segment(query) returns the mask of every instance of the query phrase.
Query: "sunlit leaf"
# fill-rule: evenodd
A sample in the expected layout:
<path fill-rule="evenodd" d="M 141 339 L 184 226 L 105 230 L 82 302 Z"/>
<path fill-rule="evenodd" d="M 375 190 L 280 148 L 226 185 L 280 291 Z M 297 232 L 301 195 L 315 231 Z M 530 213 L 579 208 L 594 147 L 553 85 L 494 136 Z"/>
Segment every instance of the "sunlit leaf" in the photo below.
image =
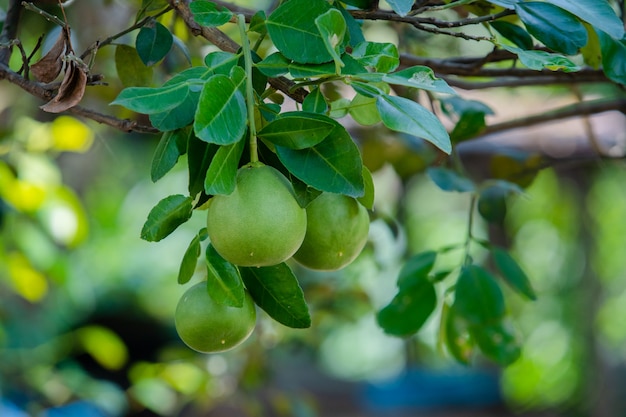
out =
<path fill-rule="evenodd" d="M 6 259 L 6 266 L 8 270 L 8 275 L 10 279 L 10 283 L 16 293 L 26 300 L 33 303 L 39 302 L 45 297 L 48 292 L 49 286 L 47 279 L 42 273 L 34 268 L 29 260 L 21 253 L 17 252 L 9 253 Z"/>
<path fill-rule="evenodd" d="M 152 242 L 159 241 L 169 235 L 179 226 L 184 223 L 191 217 L 192 211 L 192 199 L 183 195 L 172 195 L 161 200 L 150 212 L 141 232 L 141 238 Z"/>
<path fill-rule="evenodd" d="M 278 265 L 267 267 L 244 267 L 240 268 L 241 275 L 248 290 L 257 305 L 263 309 L 273 319 L 286 326 L 294 328 L 305 328 L 310 327 L 311 321 L 308 308 L 301 288 L 291 269 L 284 262 Z"/>
<path fill-rule="evenodd" d="M 110 329 L 101 326 L 93 325 L 80 328 L 76 332 L 77 338 L 82 347 L 100 366 L 111 371 L 119 371 L 127 362 L 129 357 L 127 348 L 122 339 Z"/>
<path fill-rule="evenodd" d="M 499 45 L 504 49 L 517 55 L 521 63 L 530 69 L 540 71 L 546 69 L 553 71 L 574 72 L 581 70 L 575 63 L 566 57 L 561 55 L 539 50 L 532 50 L 528 51 L 506 45 Z"/>

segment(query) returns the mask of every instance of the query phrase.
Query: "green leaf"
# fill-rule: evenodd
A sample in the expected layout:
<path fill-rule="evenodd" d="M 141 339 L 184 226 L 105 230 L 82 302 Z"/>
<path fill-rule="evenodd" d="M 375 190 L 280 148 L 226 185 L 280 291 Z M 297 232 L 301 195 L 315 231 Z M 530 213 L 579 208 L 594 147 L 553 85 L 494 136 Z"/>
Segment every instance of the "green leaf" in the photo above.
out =
<path fill-rule="evenodd" d="M 198 107 L 195 114 L 194 131 L 199 138 L 207 142 L 222 145 L 226 145 L 234 143 L 241 139 L 247 128 L 247 112 L 244 98 L 241 92 L 233 82 L 225 75 L 218 74 L 210 78 L 205 84 L 200 95 Z"/>
<path fill-rule="evenodd" d="M 112 105 L 121 105 L 133 111 L 140 113 L 148 114 L 164 112 L 172 109 L 178 106 L 185 101 L 189 92 L 189 85 L 185 82 L 172 85 L 164 86 L 159 88 L 137 87 L 132 87 L 122 90 L 115 100 L 110 103 Z"/>
<path fill-rule="evenodd" d="M 399 64 L 399 53 L 395 44 L 389 43 L 379 43 L 367 41 L 357 44 L 353 50 L 352 55 L 360 64 L 374 68 L 377 72 L 384 73 L 388 73 L 396 69 Z"/>
<path fill-rule="evenodd" d="M 226 195 L 230 194 L 234 191 L 236 184 L 236 178 L 238 166 L 245 144 L 245 140 L 240 141 L 230 145 L 220 146 L 213 158 L 207 172 L 204 184 L 204 190 L 207 195 L 216 195 L 221 194 Z"/>
<path fill-rule="evenodd" d="M 469 334 L 467 322 L 463 318 L 458 315 L 453 306 L 449 306 L 448 304 L 444 304 L 443 310 L 444 324 L 445 343 L 448 350 L 455 359 L 461 363 L 465 364 L 469 364 L 473 353 L 475 343 Z"/>
<path fill-rule="evenodd" d="M 557 54 L 549 53 L 545 51 L 535 50 L 527 51 L 511 46 L 500 44 L 501 47 L 517 55 L 521 63 L 530 69 L 540 71 L 546 69 L 553 71 L 574 72 L 581 70 L 574 62 L 564 56 Z"/>
<path fill-rule="evenodd" d="M 347 25 L 340 11 L 336 9 L 330 9 L 315 19 L 315 24 L 321 35 L 328 52 L 335 62 L 336 74 L 341 73 L 340 68 L 344 66 L 340 56 L 343 52 L 344 48 L 344 41 L 347 30 Z"/>
<path fill-rule="evenodd" d="M 599 38 L 602 54 L 602 64 L 605 75 L 610 79 L 620 84 L 626 84 L 626 40 L 616 40 L 607 34 L 600 30 L 596 30 Z"/>
<path fill-rule="evenodd" d="M 471 323 L 475 325 L 488 325 L 496 323 L 504 316 L 505 310 L 504 298 L 501 289 L 491 274 L 486 270 L 476 265 L 471 265 L 463 267 L 455 288 L 455 299 L 453 307 L 458 314 Z"/>
<path fill-rule="evenodd" d="M 600 41 L 599 37 L 597 33 L 593 27 L 587 23 L 584 23 L 589 39 L 586 45 L 581 49 L 581 53 L 583 57 L 585 64 L 592 68 L 597 69 L 601 67 L 602 63 L 602 54 Z"/>
<path fill-rule="evenodd" d="M 492 109 L 480 101 L 472 100 L 467 100 L 460 97 L 456 96 L 447 98 L 442 100 L 442 109 L 446 114 L 458 116 L 458 119 L 454 128 L 450 135 L 452 142 L 459 142 L 477 136 L 486 127 L 485 116 L 494 114 Z"/>
<path fill-rule="evenodd" d="M 427 278 L 435 263 L 437 255 L 437 252 L 431 251 L 426 251 L 412 256 L 405 264 L 400 271 L 397 282 L 397 286 L 401 289 L 407 288 L 412 286 L 416 283 Z"/>
<path fill-rule="evenodd" d="M 283 75 L 289 72 L 289 65 L 292 62 L 279 52 L 274 53 L 269 55 L 266 58 L 255 64 L 255 67 L 259 69 L 262 73 L 270 77 L 278 77 Z"/>
<path fill-rule="evenodd" d="M 118 76 L 120 80 L 125 87 L 138 86 L 147 86 L 151 84 L 153 76 L 153 69 L 144 65 L 135 48 L 127 45 L 117 45 L 115 51 L 115 64 Z"/>
<path fill-rule="evenodd" d="M 265 11 L 259 9 L 252 17 L 250 21 L 249 27 L 249 31 L 259 33 L 257 34 L 263 35 L 267 34 L 267 29 L 265 25 L 266 17 Z"/>
<path fill-rule="evenodd" d="M 549 48 L 557 52 L 561 52 L 567 55 L 575 55 L 587 42 L 587 32 L 584 26 L 574 15 L 564 10 L 549 3 L 535 2 L 521 2 L 516 5 L 516 10 L 517 14 L 527 28 L 528 32 L 544 44 Z"/>
<path fill-rule="evenodd" d="M 151 181 L 156 182 L 174 167 L 178 160 L 179 156 L 185 153 L 188 139 L 190 134 L 189 129 L 181 129 L 173 131 L 167 132 L 163 134 L 156 149 L 152 160 L 151 171 Z"/>
<path fill-rule="evenodd" d="M 623 39 L 625 32 L 623 23 L 617 15 L 607 0 L 547 0 L 548 2 L 565 10 L 579 17 L 580 19 L 605 32 L 614 39 Z"/>
<path fill-rule="evenodd" d="M 197 264 L 197 260 L 200 255 L 201 251 L 200 237 L 199 234 L 196 234 L 190 243 L 184 254 L 183 258 L 180 265 L 179 270 L 177 281 L 180 285 L 187 283 L 192 277 L 195 272 Z"/>
<path fill-rule="evenodd" d="M 466 192 L 470 192 L 475 189 L 475 185 L 469 178 L 462 176 L 455 172 L 449 169 L 441 167 L 430 167 L 427 171 L 429 177 L 441 190 L 446 191 Z"/>
<path fill-rule="evenodd" d="M 383 122 L 387 127 L 393 130 L 417 136 L 429 141 L 443 151 L 449 154 L 451 151 L 451 144 L 449 136 L 446 130 L 436 116 L 425 108 L 414 101 L 399 96 L 380 95 L 377 99 L 377 106 Z"/>
<path fill-rule="evenodd" d="M 531 300 L 536 300 L 536 294 L 526 274 L 506 250 L 495 246 L 491 251 L 492 256 L 495 264 L 505 280 L 515 291 Z"/>
<path fill-rule="evenodd" d="M 422 276 L 418 279 L 413 279 L 410 285 L 402 287 L 390 303 L 377 313 L 377 321 L 380 326 L 386 333 L 397 336 L 409 336 L 417 332 L 423 325 L 435 309 L 437 302 L 437 296 L 433 285 L 426 277 Z"/>
<path fill-rule="evenodd" d="M 421 89 L 436 92 L 455 95 L 457 94 L 447 83 L 445 80 L 435 77 L 434 72 L 429 67 L 421 66 L 414 66 L 394 73 L 386 74 L 382 77 L 382 81 L 392 84 Z"/>
<path fill-rule="evenodd" d="M 372 211 L 373 207 L 375 198 L 375 189 L 372 175 L 368 168 L 364 164 L 363 167 L 362 174 L 364 186 L 364 195 L 356 199 L 366 208 Z"/>
<path fill-rule="evenodd" d="M 503 224 L 507 211 L 506 202 L 506 198 L 510 192 L 507 190 L 496 185 L 492 185 L 484 188 L 480 192 L 477 205 L 479 214 L 488 222 L 496 224 Z"/>
<path fill-rule="evenodd" d="M 324 114 L 328 109 L 328 105 L 322 92 L 320 88 L 316 87 L 310 92 L 304 100 L 302 104 L 302 109 L 306 112 Z"/>
<path fill-rule="evenodd" d="M 320 114 L 315 113 L 299 112 L 288 112 L 280 115 L 258 132 L 258 137 L 271 142 L 276 145 L 296 150 L 308 148 L 316 145 L 325 139 L 336 127 L 336 122 L 328 117 Z"/>
<path fill-rule="evenodd" d="M 202 26 L 211 27 L 220 26 L 230 21 L 234 14 L 224 7 L 219 7 L 212 2 L 201 0 L 195 0 L 188 5 L 193 15 L 195 21 Z"/>
<path fill-rule="evenodd" d="M 370 126 L 379 123 L 381 119 L 376 103 L 376 97 L 367 97 L 361 94 L 357 94 L 351 101 L 348 111 L 351 117 L 359 124 L 365 126 Z"/>
<path fill-rule="evenodd" d="M 219 146 L 214 144 L 209 144 L 199 139 L 193 135 L 191 135 L 188 144 L 188 161 L 189 183 L 188 187 L 190 196 L 194 197 L 199 193 L 204 190 L 204 184 L 206 179 L 206 175 L 212 160 L 219 148 Z"/>
<path fill-rule="evenodd" d="M 171 234 L 177 227 L 184 223 L 191 217 L 192 211 L 192 199 L 183 195 L 173 195 L 163 199 L 151 210 L 145 223 L 141 231 L 141 238 L 147 241 L 154 242 L 159 241 Z"/>
<path fill-rule="evenodd" d="M 243 307 L 245 295 L 245 291 L 240 273 L 236 266 L 227 261 L 220 256 L 210 243 L 206 249 L 205 255 L 207 267 L 207 289 L 210 296 L 216 303 L 233 307 Z"/>
<path fill-rule="evenodd" d="M 215 74 L 230 75 L 231 71 L 238 63 L 241 56 L 233 53 L 221 51 L 215 51 L 207 54 L 204 59 L 205 65 L 212 70 Z"/>
<path fill-rule="evenodd" d="M 155 22 L 151 25 L 147 25 L 141 28 L 136 38 L 135 45 L 140 58 L 146 66 L 151 66 L 155 64 L 165 57 L 170 50 L 173 43 L 173 36 L 165 26 L 158 22 Z"/>
<path fill-rule="evenodd" d="M 501 323 L 485 326 L 474 326 L 470 327 L 470 333 L 485 356 L 493 360 L 501 366 L 507 366 L 514 362 L 520 357 L 521 349 L 513 333 Z"/>
<path fill-rule="evenodd" d="M 387 2 L 396 13 L 401 16 L 405 16 L 410 12 L 412 7 L 414 3 L 414 0 L 387 0 Z"/>
<path fill-rule="evenodd" d="M 331 6 L 324 0 L 291 0 L 281 4 L 268 18 L 266 22 L 267 30 L 277 49 L 286 57 L 300 63 L 311 63 L 315 64 L 332 61 L 333 58 L 328 51 L 325 43 L 315 23 L 315 19 L 329 10 Z"/>
<path fill-rule="evenodd" d="M 308 328 L 311 324 L 309 312 L 302 290 L 296 278 L 291 270 L 284 262 L 278 265 L 267 267 L 241 267 L 240 272 L 247 289 L 257 305 L 261 308 L 272 318 L 285 326 L 293 328 Z"/>
<path fill-rule="evenodd" d="M 312 147 L 300 150 L 296 150 L 280 146 L 275 147 L 280 160 L 289 172 L 307 184 L 319 190 L 347 195 L 357 198 L 364 194 L 364 187 L 362 175 L 362 161 L 358 148 L 344 127 L 334 121 L 336 127 L 322 142 Z"/>
<path fill-rule="evenodd" d="M 332 6 L 340 11 L 346 23 L 348 32 L 349 44 L 350 46 L 354 47 L 358 44 L 365 41 L 361 25 L 339 2 L 335 2 Z"/>
<path fill-rule="evenodd" d="M 515 24 L 505 21 L 501 20 L 497 20 L 489 23 L 498 32 L 505 38 L 509 40 L 519 48 L 528 50 L 533 49 L 533 40 L 531 36 L 521 27 Z"/>

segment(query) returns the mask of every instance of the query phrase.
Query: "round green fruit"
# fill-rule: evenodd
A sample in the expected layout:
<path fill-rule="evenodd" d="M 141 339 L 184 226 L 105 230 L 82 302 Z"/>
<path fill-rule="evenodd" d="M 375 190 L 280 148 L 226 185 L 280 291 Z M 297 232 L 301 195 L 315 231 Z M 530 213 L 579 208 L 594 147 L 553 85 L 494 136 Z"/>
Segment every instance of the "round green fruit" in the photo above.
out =
<path fill-rule="evenodd" d="M 223 258 L 236 265 L 243 266 L 269 266 L 278 264 L 290 258 L 300 247 L 305 235 L 307 219 L 305 210 L 296 201 L 293 189 L 288 180 L 277 170 L 269 166 L 262 165 L 246 165 L 238 170 L 236 189 L 230 195 L 218 195 L 212 198 L 208 208 L 207 231 L 212 245 Z"/>
<path fill-rule="evenodd" d="M 249 337 L 254 329 L 256 321 L 256 312 L 255 305 L 250 295 L 246 292 L 243 306 L 240 308 L 216 303 L 210 296 L 207 290 L 206 282 L 201 282 L 188 289 L 179 300 L 175 313 L 175 327 L 180 337 L 187 346 L 199 352 L 206 353 L 222 352 L 233 348 L 239 345 Z"/>
<path fill-rule="evenodd" d="M 367 241 L 369 226 L 369 217 L 366 209 L 355 199 L 341 194 L 323 193 L 306 207 L 307 217 L 307 230 L 303 243 L 294 256 L 299 263 L 312 269 L 321 270 L 338 270 L 352 262 L 360 253 Z"/>

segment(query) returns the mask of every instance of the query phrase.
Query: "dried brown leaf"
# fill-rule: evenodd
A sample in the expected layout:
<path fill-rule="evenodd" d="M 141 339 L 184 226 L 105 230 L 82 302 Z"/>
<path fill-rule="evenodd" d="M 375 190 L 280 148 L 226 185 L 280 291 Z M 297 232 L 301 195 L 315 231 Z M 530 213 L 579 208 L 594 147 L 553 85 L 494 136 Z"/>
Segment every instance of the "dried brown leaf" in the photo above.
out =
<path fill-rule="evenodd" d="M 78 104 L 82 98 L 84 94 L 87 82 L 87 74 L 83 68 L 74 61 L 70 61 L 65 73 L 64 77 L 57 94 L 54 98 L 44 105 L 40 107 L 44 111 L 52 113 L 60 113 Z"/>
<path fill-rule="evenodd" d="M 31 71 L 38 80 L 45 83 L 51 82 L 58 77 L 62 70 L 64 63 L 63 59 L 69 42 L 66 30 L 61 30 L 57 39 L 51 49 L 38 61 L 30 67 Z"/>

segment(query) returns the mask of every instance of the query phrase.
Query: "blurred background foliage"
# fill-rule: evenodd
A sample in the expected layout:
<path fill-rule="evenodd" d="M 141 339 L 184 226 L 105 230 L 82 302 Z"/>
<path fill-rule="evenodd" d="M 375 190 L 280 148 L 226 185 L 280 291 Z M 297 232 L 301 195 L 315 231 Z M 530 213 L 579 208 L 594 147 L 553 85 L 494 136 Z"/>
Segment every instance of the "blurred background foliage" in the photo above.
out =
<path fill-rule="evenodd" d="M 539 297 L 534 303 L 507 293 L 516 331 L 523 343 L 521 359 L 503 370 L 479 358 L 469 367 L 462 367 L 442 353 L 434 316 L 417 337 L 406 340 L 386 336 L 375 323 L 374 313 L 394 296 L 395 278 L 406 257 L 424 250 L 459 244 L 465 238 L 470 196 L 440 191 L 423 172 L 433 159 L 427 148 L 411 148 L 403 138 L 374 128 L 355 132 L 368 166 L 373 172 L 377 193 L 369 244 L 358 260 L 343 271 L 326 273 L 297 270 L 315 321 L 308 331 L 288 329 L 262 315 L 252 338 L 236 351 L 206 356 L 193 353 L 179 340 L 173 326 L 173 310 L 184 289 L 175 282 L 180 258 L 204 219 L 198 214 L 168 239 L 157 244 L 141 241 L 138 234 L 149 210 L 162 197 L 187 186 L 184 165 L 156 184 L 149 182 L 150 162 L 158 137 L 123 133 L 69 116 L 52 117 L 37 110 L 40 103 L 4 82 L 0 87 L 0 416 L 151 416 L 155 415 L 264 416 L 402 415 L 400 410 L 429 413 L 450 408 L 491 415 L 546 412 L 571 416 L 626 416 L 626 325 L 626 259 L 623 255 L 626 226 L 626 173 L 622 161 L 594 161 L 541 170 L 524 194 L 509 201 L 503 228 L 477 222 L 475 235 L 503 239 L 531 278 Z M 77 2 L 66 9 L 69 21 L 80 22 L 73 34 L 81 47 L 130 25 L 140 2 L 103 1 Z M 412 32 L 399 33 L 389 24 L 368 23 L 365 29 L 367 39 L 405 43 L 421 55 L 459 54 L 461 45 L 455 38 L 436 39 Z M 104 74 L 109 86 L 91 88 L 85 98 L 91 107 L 105 109 L 125 81 L 116 73 L 114 48 L 103 48 L 93 70 Z M 20 37 L 27 51 L 50 29 L 41 17 L 26 13 Z M 148 84 L 159 84 L 170 70 L 186 65 L 184 56 L 173 51 L 154 74 L 142 74 Z M 181 26 L 173 31 L 194 53 L 193 60 L 203 56 L 207 49 Z M 457 267 L 461 254 L 453 251 L 437 260 L 441 269 Z M 507 98 L 496 96 L 491 105 L 496 114 L 505 110 Z M 540 93 L 552 98 L 570 94 L 562 88 Z M 546 99 L 532 89 L 530 106 Z M 177 25 L 169 14 L 161 18 L 165 25 Z M 477 249 L 475 259 L 487 256 Z M 132 33 L 121 41 L 132 43 Z M 624 123 L 615 127 L 623 135 Z"/>

